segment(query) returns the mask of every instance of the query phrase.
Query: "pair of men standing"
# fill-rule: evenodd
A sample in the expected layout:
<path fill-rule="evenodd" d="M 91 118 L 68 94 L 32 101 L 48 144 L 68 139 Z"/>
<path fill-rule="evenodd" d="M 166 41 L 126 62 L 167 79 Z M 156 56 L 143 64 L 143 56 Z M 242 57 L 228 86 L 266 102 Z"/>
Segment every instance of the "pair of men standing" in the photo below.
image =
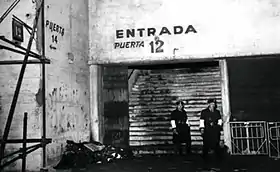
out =
<path fill-rule="evenodd" d="M 203 138 L 203 158 L 206 159 L 210 149 L 214 149 L 214 150 L 219 159 L 220 157 L 220 132 L 222 129 L 222 121 L 220 112 L 217 109 L 217 105 L 215 99 L 209 99 L 207 108 L 201 111 L 200 123 L 199 127 Z M 186 144 L 187 153 L 191 153 L 191 141 L 190 126 L 186 111 L 184 109 L 184 104 L 181 100 L 176 103 L 177 107 L 171 114 L 171 124 L 173 132 L 173 142 L 175 146 L 176 150 L 179 154 L 182 154 L 182 143 Z"/>

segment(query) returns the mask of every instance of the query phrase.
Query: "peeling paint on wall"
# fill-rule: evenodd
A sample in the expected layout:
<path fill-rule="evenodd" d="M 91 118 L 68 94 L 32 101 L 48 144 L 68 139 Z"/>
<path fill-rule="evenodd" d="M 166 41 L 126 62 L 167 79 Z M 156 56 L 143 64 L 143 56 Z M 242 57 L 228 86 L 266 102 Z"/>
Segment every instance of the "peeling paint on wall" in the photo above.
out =
<path fill-rule="evenodd" d="M 2 96 L 0 94 L 0 115 L 2 112 Z"/>
<path fill-rule="evenodd" d="M 35 96 L 36 96 L 36 101 L 39 106 L 42 106 L 43 103 L 42 100 L 43 102 L 42 97 L 42 89 L 40 88 L 39 87 L 38 91 Z"/>
<path fill-rule="evenodd" d="M 73 53 L 67 53 L 68 57 L 68 62 L 72 64 L 74 60 L 74 57 Z"/>
<path fill-rule="evenodd" d="M 42 95 L 43 97 L 42 90 L 42 80 L 40 80 L 40 85 L 38 91 L 35 95 L 37 104 L 39 105 L 39 107 L 43 105 L 43 99 Z"/>

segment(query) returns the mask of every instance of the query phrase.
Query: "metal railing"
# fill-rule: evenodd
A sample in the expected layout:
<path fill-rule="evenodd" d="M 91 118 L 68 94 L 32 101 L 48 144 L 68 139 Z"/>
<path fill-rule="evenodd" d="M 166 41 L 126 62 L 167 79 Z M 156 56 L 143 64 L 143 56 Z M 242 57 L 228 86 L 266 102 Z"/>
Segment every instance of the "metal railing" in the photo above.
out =
<path fill-rule="evenodd" d="M 268 145 L 266 121 L 252 121 L 250 122 L 230 122 L 231 135 L 232 147 L 232 155 L 268 155 Z"/>
<path fill-rule="evenodd" d="M 267 125 L 268 134 L 269 150 L 269 157 L 274 158 L 280 159 L 280 122 L 268 122 Z"/>

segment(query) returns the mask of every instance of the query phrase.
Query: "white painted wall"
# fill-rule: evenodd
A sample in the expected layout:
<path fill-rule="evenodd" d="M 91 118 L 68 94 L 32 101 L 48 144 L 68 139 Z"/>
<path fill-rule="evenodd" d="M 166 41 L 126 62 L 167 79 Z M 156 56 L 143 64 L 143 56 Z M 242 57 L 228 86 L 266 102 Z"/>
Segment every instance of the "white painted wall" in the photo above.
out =
<path fill-rule="evenodd" d="M 51 59 L 51 64 L 47 66 L 47 113 L 48 117 L 47 126 L 47 136 L 53 138 L 53 144 L 48 146 L 48 159 L 53 159 L 60 156 L 66 143 L 66 139 L 71 139 L 78 142 L 89 140 L 89 113 L 90 115 L 89 108 L 89 68 L 87 64 L 88 60 L 88 21 L 87 0 L 80 1 L 72 0 L 47 0 L 45 6 L 45 12 L 46 56 Z M 47 21 L 54 23 L 62 28 L 58 32 L 54 31 L 47 25 Z M 52 41 L 53 36 L 57 36 L 57 43 Z M 55 50 L 49 46 L 56 47 Z M 64 30 L 64 34 L 62 34 L 62 30 Z"/>
<path fill-rule="evenodd" d="M 13 120 L 9 134 L 9 139 L 22 139 L 23 119 L 23 113 L 28 111 L 28 131 L 27 138 L 41 138 L 41 123 L 42 108 L 36 103 L 36 94 L 40 86 L 40 81 L 41 77 L 40 66 L 36 64 L 27 65 L 19 96 L 17 105 L 15 111 Z M 2 137 L 13 97 L 17 82 L 21 67 L 21 65 L 0 65 L 0 108 L 1 106 L 0 115 L 0 136 Z M 0 34 L 10 40 L 12 39 L 12 16 L 13 14 L 32 27 L 35 16 L 35 4 L 30 0 L 21 0 L 14 10 L 10 13 L 0 25 Z M 41 149 L 39 149 L 27 156 L 27 169 L 38 170 L 41 165 Z M 0 50 L 0 60 L 23 60 L 24 56 L 5 50 Z M 14 1 L 10 0 L 8 1 L 0 1 L 0 16 L 4 13 Z M 6 146 L 5 153 L 10 153 L 19 149 L 23 145 L 19 144 L 7 144 Z M 16 170 L 21 169 L 21 160 L 17 160 L 4 170 Z M 24 29 L 24 41 L 22 44 L 23 47 L 27 47 L 29 37 L 29 33 Z M 14 48 L 15 47 L 0 40 L 0 44 Z M 31 50 L 36 52 L 36 47 L 34 43 Z M 27 144 L 29 147 L 31 144 Z"/>
<path fill-rule="evenodd" d="M 125 0 L 112 1 L 106 0 L 100 1 L 93 1 L 89 4 L 90 18 L 90 55 L 93 63 L 120 63 L 147 62 L 163 60 L 163 61 L 183 59 L 193 59 L 217 57 L 231 57 L 243 55 L 279 53 L 279 47 L 280 35 L 279 31 L 280 25 L 280 19 L 279 15 L 280 9 L 280 2 L 276 0 L 249 0 L 245 1 L 231 0 L 213 0 L 209 1 L 201 0 L 134 0 L 131 1 Z M 118 39 L 116 37 L 116 30 L 127 29 L 148 28 L 153 27 L 157 29 L 156 36 L 162 27 L 166 27 L 173 33 L 173 26 L 179 26 L 186 28 L 191 25 L 196 29 L 197 33 L 163 35 L 158 38 L 164 42 L 164 53 L 151 53 L 149 43 L 154 40 L 154 36 L 148 36 Z M 144 47 L 136 48 L 132 48 L 114 49 L 114 42 L 144 41 Z M 177 48 L 175 57 L 173 52 L 174 48 Z"/>
<path fill-rule="evenodd" d="M 46 44 L 46 57 L 51 60 L 51 64 L 46 64 L 46 79 L 47 87 L 46 91 L 47 131 L 47 137 L 53 139 L 52 143 L 47 145 L 47 153 L 48 163 L 51 163 L 62 154 L 67 139 L 78 141 L 85 141 L 89 140 L 90 133 L 89 116 L 89 78 L 88 55 L 88 0 L 45 0 L 45 20 L 51 22 L 55 23 L 64 29 L 64 35 L 54 31 L 51 31 L 45 22 Z M 26 110 L 29 114 L 28 121 L 28 138 L 41 138 L 41 124 L 42 106 L 37 103 L 36 96 L 40 87 L 41 71 L 40 65 L 27 65 L 27 66 L 10 133 L 8 138 L 22 138 L 22 128 L 23 114 Z M 13 97 L 16 84 L 21 67 L 21 65 L 0 65 L 0 136 L 2 136 L 10 106 L 11 101 Z M 18 5 L 4 21 L 0 26 L 0 35 L 4 35 L 11 40 L 11 20 L 13 14 L 20 18 L 32 27 L 35 14 L 35 4 L 30 0 L 21 0 Z M 27 170 L 34 171 L 38 171 L 42 163 L 41 148 L 33 153 L 27 156 Z M 23 59 L 23 56 L 4 50 L 0 50 L 0 60 L 8 60 Z M 12 4 L 13 0 L 0 1 L 0 16 Z M 19 159 L 5 170 L 19 170 L 21 167 L 21 162 Z M 7 145 L 7 152 L 17 149 L 22 145 Z M 28 32 L 25 32 L 25 41 L 22 46 L 26 47 L 29 37 Z M 57 36 L 57 43 L 52 42 L 52 35 Z M 33 42 L 32 50 L 36 52 L 36 41 Z M 51 50 L 50 45 L 57 48 Z M 0 40 L 0 44 L 9 45 L 4 43 Z M 25 15 L 30 13 L 30 18 Z"/>

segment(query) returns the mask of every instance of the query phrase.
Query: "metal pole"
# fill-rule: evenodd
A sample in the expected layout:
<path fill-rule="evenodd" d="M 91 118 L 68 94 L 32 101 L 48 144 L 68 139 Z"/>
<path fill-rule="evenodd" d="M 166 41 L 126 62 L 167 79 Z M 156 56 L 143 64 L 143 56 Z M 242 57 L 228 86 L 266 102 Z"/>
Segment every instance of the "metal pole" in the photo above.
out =
<path fill-rule="evenodd" d="M 246 123 L 245 127 L 246 131 L 246 138 L 247 148 L 248 152 L 246 153 L 250 154 L 251 153 L 250 149 L 249 138 L 249 123 Z"/>
<path fill-rule="evenodd" d="M 1 40 L 14 46 L 20 49 L 25 51 L 26 53 L 27 51 L 27 49 L 15 43 L 10 40 L 6 39 L 4 36 L 0 36 L 0 40 Z M 41 59 L 41 57 L 37 54 L 30 50 L 29 49 L 29 54 L 37 57 L 34 58 Z M 33 38 L 34 40 L 34 35 Z"/>
<path fill-rule="evenodd" d="M 15 0 L 13 3 L 5 12 L 1 17 L 0 20 L 0 25 L 2 22 L 7 16 L 16 6 L 20 1 L 21 0 Z"/>
<path fill-rule="evenodd" d="M 23 60 L 3 60 L 5 61 L 0 61 L 0 65 L 16 65 L 23 64 Z M 47 61 L 46 62 L 42 61 L 41 62 L 37 60 L 28 60 L 27 64 L 40 64 L 44 63 L 49 64 L 51 63 Z"/>
<path fill-rule="evenodd" d="M 15 155 L 19 153 L 22 153 L 22 149 L 20 147 L 20 149 L 12 153 L 5 155 L 4 158 L 7 158 L 11 156 Z M 26 151 L 30 150 L 31 149 L 42 145 L 40 144 L 42 143 L 38 144 L 32 146 L 26 147 Z M 28 143 L 27 141 L 26 143 Z"/>
<path fill-rule="evenodd" d="M 3 45 L 0 45 L 0 49 L 4 49 L 17 53 L 24 55 L 25 55 L 26 52 L 25 52 L 11 48 Z M 42 58 L 40 56 L 36 56 L 32 54 L 28 55 L 31 57 L 33 57 L 38 59 Z"/>
<path fill-rule="evenodd" d="M 135 69 L 132 69 L 131 73 L 129 75 L 128 80 L 129 80 L 133 73 Z"/>
<path fill-rule="evenodd" d="M 14 18 L 22 24 L 24 25 L 22 26 L 25 26 L 28 31 L 33 31 L 32 30 L 32 27 L 31 27 L 20 19 L 14 15 L 13 16 Z M 29 29 L 30 30 L 28 30 L 28 29 Z"/>
<path fill-rule="evenodd" d="M 46 102 L 45 98 L 46 92 L 46 84 L 45 79 L 46 75 L 45 68 L 45 63 L 42 63 L 42 99 L 43 109 L 42 116 L 42 126 L 43 130 L 42 137 L 43 142 L 44 142 L 42 146 L 43 152 L 43 168 L 46 167 L 46 145 L 45 141 L 46 137 Z M 42 40 L 42 58 L 45 59 L 45 37 L 44 20 L 44 0 L 42 0 L 41 8 L 42 6 L 41 13 L 41 22 Z"/>
<path fill-rule="evenodd" d="M 2 165 L 0 165 L 0 171 L 5 167 L 18 160 L 22 158 L 22 155 L 20 155 L 18 156 L 7 162 L 6 162 Z M 35 145 L 37 146 L 30 149 L 31 150 L 26 151 L 26 154 L 29 154 L 41 147 L 41 143 L 40 145 Z"/>
<path fill-rule="evenodd" d="M 10 139 L 5 142 L 7 143 L 18 144 L 23 142 L 23 139 Z M 41 145 L 42 139 L 40 138 L 35 138 L 37 139 L 34 138 L 32 139 L 26 139 L 27 141 L 25 142 L 30 143 L 38 143 L 38 141 Z M 49 139 L 45 139 L 46 143 L 51 143 L 52 139 L 48 138 Z M 0 142 L 2 142 L 2 139 L 0 139 Z"/>
<path fill-rule="evenodd" d="M 16 87 L 16 89 L 13 98 L 8 116 L 8 118 L 5 127 L 0 150 L 0 165 L 2 161 L 2 159 L 3 155 L 4 157 L 4 152 L 6 143 L 11 125 L 14 113 L 16 106 L 17 101 L 20 90 L 21 85 L 23 80 L 24 74 L 26 67 L 33 39 L 35 34 L 35 30 L 38 22 L 39 13 L 41 8 L 39 8 L 36 12 L 35 22 L 34 23 L 32 33 L 29 39 L 29 40 L 25 57 L 24 56 L 23 64 L 21 69 Z"/>
<path fill-rule="evenodd" d="M 22 172 L 25 172 L 26 170 L 26 155 L 27 157 L 26 152 L 26 147 L 27 131 L 27 112 L 24 113 L 23 128 L 23 142 L 22 146 L 23 144 L 22 149 Z"/>

